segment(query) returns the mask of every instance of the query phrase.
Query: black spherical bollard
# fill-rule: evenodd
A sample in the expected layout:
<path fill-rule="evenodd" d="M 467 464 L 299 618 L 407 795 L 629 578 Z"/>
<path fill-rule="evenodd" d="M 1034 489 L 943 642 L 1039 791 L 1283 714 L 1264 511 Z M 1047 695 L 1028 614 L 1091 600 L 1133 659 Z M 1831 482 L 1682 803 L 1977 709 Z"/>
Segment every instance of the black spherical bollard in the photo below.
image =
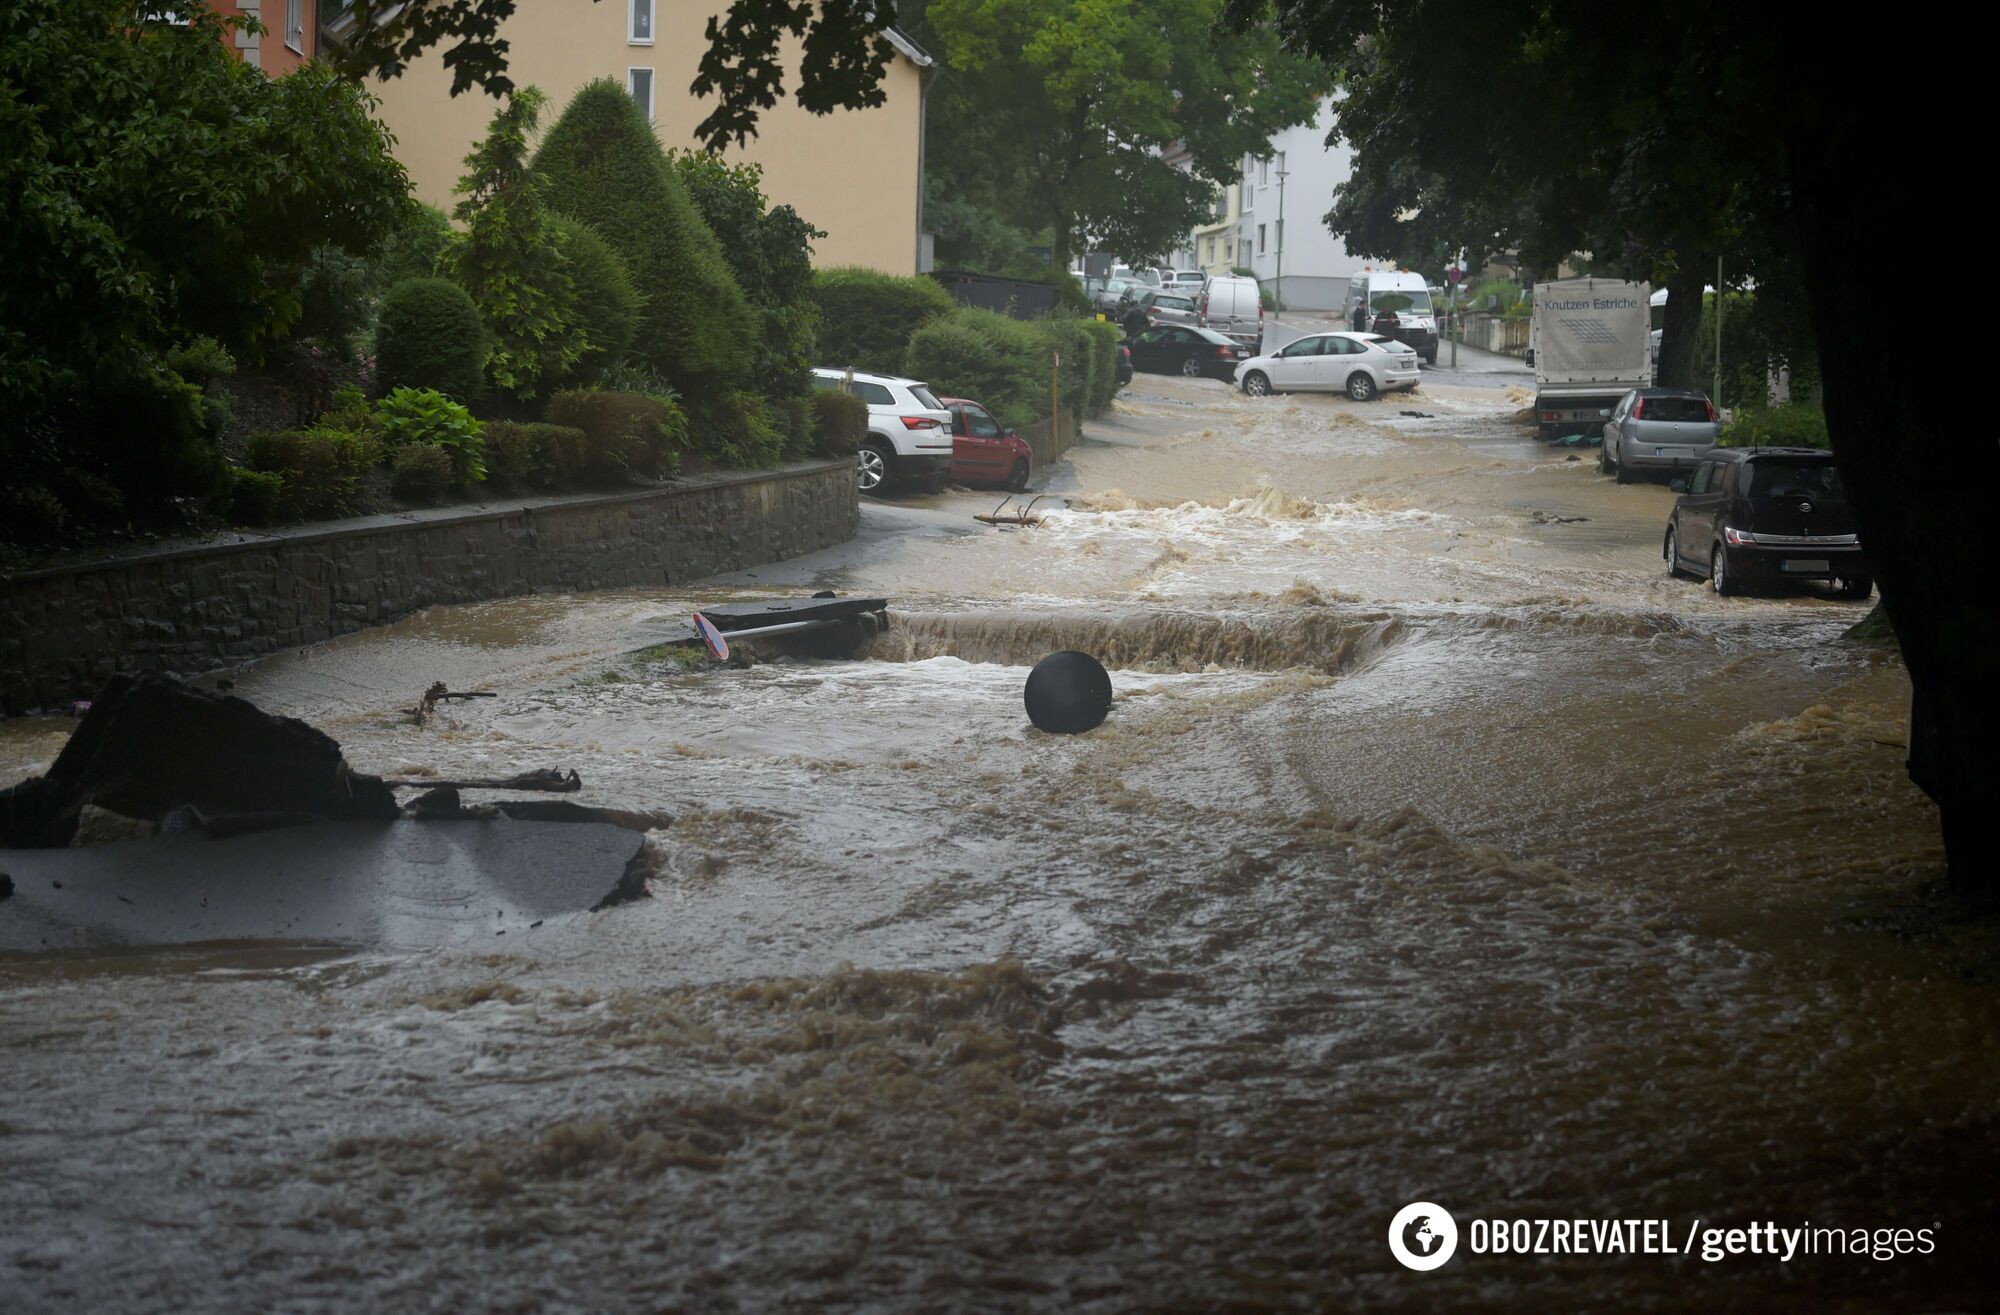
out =
<path fill-rule="evenodd" d="M 1113 699 L 1111 679 L 1103 665 L 1087 653 L 1061 650 L 1044 658 L 1031 671 L 1024 690 L 1024 701 L 1031 720 L 1038 729 L 1053 733 L 1072 734 L 1090 730 L 1104 721 Z"/>

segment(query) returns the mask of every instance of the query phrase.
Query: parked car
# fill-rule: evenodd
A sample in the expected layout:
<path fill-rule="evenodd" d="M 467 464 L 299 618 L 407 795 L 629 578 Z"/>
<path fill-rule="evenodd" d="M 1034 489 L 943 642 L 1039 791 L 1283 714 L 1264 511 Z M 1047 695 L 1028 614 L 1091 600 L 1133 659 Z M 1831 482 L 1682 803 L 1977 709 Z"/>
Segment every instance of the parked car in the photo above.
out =
<path fill-rule="evenodd" d="M 1415 351 L 1405 344 L 1371 333 L 1331 332 L 1304 336 L 1269 354 L 1252 357 L 1242 363 L 1233 376 L 1246 393 L 1257 397 L 1280 391 L 1340 391 L 1359 401 L 1368 401 L 1384 391 L 1413 390 L 1419 385 L 1420 369 Z"/>
<path fill-rule="evenodd" d="M 1161 291 L 1170 291 L 1197 299 L 1208 278 L 1200 269 L 1177 270 L 1163 267 L 1159 272 L 1161 277 L 1160 286 Z"/>
<path fill-rule="evenodd" d="M 1017 491 L 1025 488 L 1033 470 L 1033 455 L 1029 444 L 1009 428 L 1003 428 L 986 408 L 972 399 L 942 398 L 943 405 L 951 412 L 953 453 L 950 468 L 950 481 L 966 485 L 999 485 Z"/>
<path fill-rule="evenodd" d="M 1196 307 L 1191 297 L 1152 289 L 1145 289 L 1129 301 L 1128 307 L 1121 316 L 1121 322 L 1128 335 L 1135 336 L 1149 328 L 1165 324 L 1194 325 L 1196 318 Z"/>
<path fill-rule="evenodd" d="M 1211 377 L 1227 381 L 1233 378 L 1238 363 L 1249 355 L 1249 351 L 1215 330 L 1181 325 L 1150 328 L 1126 341 L 1134 370 L 1152 373 L 1174 373 L 1189 377 Z"/>
<path fill-rule="evenodd" d="M 1261 349 L 1263 327 L 1263 307 L 1259 287 L 1255 279 L 1236 275 L 1219 275 L 1209 279 L 1197 304 L 1199 325 L 1217 330 L 1237 341 Z"/>
<path fill-rule="evenodd" d="M 1647 388 L 1627 391 L 1615 407 L 1598 412 L 1605 420 L 1599 463 L 1601 473 L 1615 473 L 1619 484 L 1629 483 L 1646 470 L 1690 470 L 1716 442 L 1720 426 L 1716 410 L 1705 394 L 1689 389 Z"/>
<path fill-rule="evenodd" d="M 862 493 L 884 496 L 903 484 L 933 492 L 943 490 L 953 457 L 952 414 L 924 383 L 907 378 L 819 366 L 813 370 L 815 388 L 850 390 L 867 403 L 870 415 L 869 432 L 857 453 L 857 485 Z"/>
<path fill-rule="evenodd" d="M 1136 285 L 1131 280 L 1120 278 L 1110 278 L 1092 294 L 1091 301 L 1097 310 L 1107 314 L 1118 314 L 1122 305 Z"/>
<path fill-rule="evenodd" d="M 1833 580 L 1846 598 L 1867 598 L 1873 582 L 1862 554 L 1834 455 L 1818 448 L 1759 447 L 1738 449 L 1715 448 L 1705 454 L 1689 479 L 1672 481 L 1680 495 L 1671 513 L 1662 550 L 1671 575 L 1710 579 L 1718 595 L 1738 594 L 1746 585 L 1795 580 Z"/>

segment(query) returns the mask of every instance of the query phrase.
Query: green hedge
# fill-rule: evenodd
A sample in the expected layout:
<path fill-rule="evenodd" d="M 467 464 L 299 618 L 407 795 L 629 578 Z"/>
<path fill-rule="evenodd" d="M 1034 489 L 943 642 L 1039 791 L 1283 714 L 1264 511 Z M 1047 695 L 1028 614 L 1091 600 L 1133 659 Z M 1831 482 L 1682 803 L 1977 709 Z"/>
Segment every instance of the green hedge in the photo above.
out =
<path fill-rule="evenodd" d="M 449 496 L 458 482 L 451 453 L 442 447 L 432 443 L 412 443 L 396 450 L 390 462 L 390 489 L 402 501 L 426 505 L 441 503 Z"/>
<path fill-rule="evenodd" d="M 350 515 L 358 510 L 366 479 L 380 457 L 381 445 L 370 436 L 328 429 L 253 434 L 246 444 L 245 464 L 252 470 L 280 476 L 282 481 L 277 510 L 284 518 L 296 520 L 328 519 Z"/>
<path fill-rule="evenodd" d="M 1088 413 L 1097 416 L 1109 406 L 1118 387 L 1116 371 L 1121 336 L 1117 326 L 1105 321 L 1092 319 L 1082 322 L 1091 341 L 1093 357 Z"/>
<path fill-rule="evenodd" d="M 1048 350 L 1057 353 L 1060 359 L 1060 403 L 1065 413 L 1080 421 L 1087 412 L 1094 387 L 1095 351 L 1092 338 L 1080 318 L 1064 315 L 1053 315 L 1030 322 L 1043 339 Z"/>
<path fill-rule="evenodd" d="M 853 455 L 867 435 L 870 414 L 866 403 L 852 394 L 834 389 L 818 389 L 811 396 L 818 450 L 828 456 Z"/>
<path fill-rule="evenodd" d="M 579 479 L 589 462 L 589 441 L 583 429 L 558 424 L 488 421 L 484 432 L 488 479 L 500 487 L 513 492 L 546 491 L 569 487 Z"/>
<path fill-rule="evenodd" d="M 645 394 L 573 389 L 550 398 L 546 419 L 553 425 L 577 428 L 585 434 L 584 458 L 576 476 L 590 482 L 619 482 L 631 478 L 652 479 L 675 466 L 688 441 L 688 423 L 680 407 L 670 400 Z"/>
<path fill-rule="evenodd" d="M 549 217 L 549 226 L 558 236 L 574 290 L 574 316 L 589 343 L 563 381 L 567 387 L 587 387 L 599 384 L 607 371 L 623 359 L 632 346 L 639 326 L 643 302 L 624 259 L 587 223 L 558 213 Z"/>
<path fill-rule="evenodd" d="M 759 337 L 759 324 L 730 269 L 716 235 L 705 225 L 639 107 L 617 82 L 601 78 L 582 87 L 540 146 L 532 166 L 545 182 L 550 207 L 590 224 L 622 256 L 645 303 L 633 350 L 690 398 L 739 387 L 747 380 Z"/>
<path fill-rule="evenodd" d="M 813 294 L 819 308 L 818 364 L 892 374 L 900 372 L 914 334 L 928 321 L 951 313 L 956 306 L 948 292 L 934 280 L 920 276 L 895 276 L 860 267 L 837 267 L 815 272 Z"/>
<path fill-rule="evenodd" d="M 407 279 L 391 288 L 380 304 L 376 334 L 378 388 L 385 393 L 401 386 L 434 389 L 464 403 L 480 395 L 489 343 L 477 309 L 466 291 L 446 279 Z"/>
<path fill-rule="evenodd" d="M 1718 439 L 1720 445 L 1730 447 L 1775 446 L 1829 447 L 1829 439 L 1823 410 L 1817 403 L 1792 403 L 1776 407 L 1739 411 L 1730 422 L 1721 428 Z"/>
<path fill-rule="evenodd" d="M 970 398 L 986 406 L 1005 426 L 1022 426 L 1047 416 L 1050 408 L 1049 336 L 1032 325 L 984 308 L 960 307 L 928 322 L 912 336 L 902 372 L 929 383 L 935 394 Z"/>

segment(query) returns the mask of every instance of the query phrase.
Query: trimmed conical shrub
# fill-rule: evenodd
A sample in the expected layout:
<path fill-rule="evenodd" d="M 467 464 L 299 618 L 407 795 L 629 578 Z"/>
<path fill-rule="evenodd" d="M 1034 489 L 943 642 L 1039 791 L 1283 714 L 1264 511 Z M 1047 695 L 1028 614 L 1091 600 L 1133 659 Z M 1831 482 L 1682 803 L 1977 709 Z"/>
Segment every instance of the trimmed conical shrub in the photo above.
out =
<path fill-rule="evenodd" d="M 617 83 L 601 78 L 581 88 L 538 150 L 533 166 L 546 180 L 549 205 L 592 226 L 623 259 L 645 304 L 632 352 L 670 380 L 687 400 L 698 405 L 747 381 L 760 328 L 725 259 L 720 242 L 695 209 L 640 109 Z"/>
<path fill-rule="evenodd" d="M 391 288 L 380 303 L 376 336 L 378 387 L 384 394 L 398 387 L 432 388 L 462 402 L 479 397 L 483 387 L 483 369 L 490 347 L 477 310 L 466 291 L 447 279 L 407 279 Z"/>

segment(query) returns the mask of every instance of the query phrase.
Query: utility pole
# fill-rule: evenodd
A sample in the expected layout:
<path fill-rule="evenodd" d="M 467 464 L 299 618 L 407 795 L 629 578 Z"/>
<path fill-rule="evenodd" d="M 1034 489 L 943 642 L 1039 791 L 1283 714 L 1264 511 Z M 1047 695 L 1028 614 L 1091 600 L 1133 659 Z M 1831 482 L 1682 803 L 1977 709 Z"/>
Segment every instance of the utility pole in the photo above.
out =
<path fill-rule="evenodd" d="M 1285 197 L 1285 182 L 1290 171 L 1282 168 L 1277 171 L 1280 187 L 1280 202 L 1277 223 L 1277 250 L 1275 288 L 1274 300 L 1278 311 L 1284 311 L 1282 284 L 1282 268 L 1285 236 L 1284 219 Z"/>

